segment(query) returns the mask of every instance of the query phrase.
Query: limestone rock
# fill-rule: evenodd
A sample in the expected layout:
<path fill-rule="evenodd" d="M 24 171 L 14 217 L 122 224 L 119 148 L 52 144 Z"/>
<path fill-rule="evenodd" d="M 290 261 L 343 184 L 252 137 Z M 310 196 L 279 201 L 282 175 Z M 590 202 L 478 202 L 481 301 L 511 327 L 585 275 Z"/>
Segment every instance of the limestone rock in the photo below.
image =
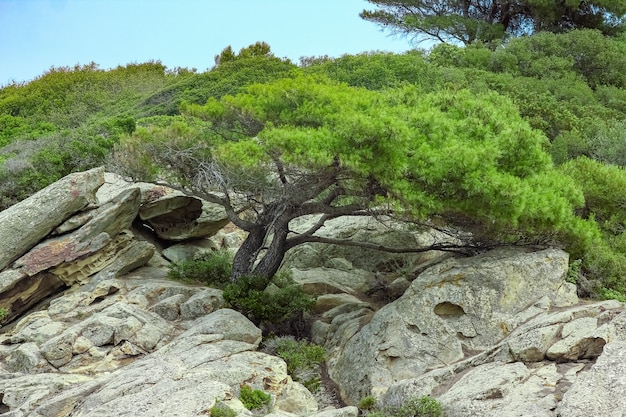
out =
<path fill-rule="evenodd" d="M 562 417 L 615 416 L 623 416 L 626 409 L 626 341 L 608 343 L 604 347 L 603 352 L 590 370 L 581 374 L 565 394 L 557 410 L 558 415 Z"/>
<path fill-rule="evenodd" d="M 348 406 L 339 409 L 335 409 L 327 410 L 314 414 L 310 417 L 356 417 L 359 415 L 359 411 L 357 407 L 352 406 Z"/>
<path fill-rule="evenodd" d="M 148 222 L 160 238 L 175 241 L 180 241 L 188 239 L 211 236 L 229 223 L 225 210 L 222 206 L 204 201 L 178 192 L 173 192 L 150 202 L 143 204 L 139 213 L 141 219 Z"/>
<path fill-rule="evenodd" d="M 0 307 L 6 309 L 7 313 L 4 319 L 4 323 L 9 322 L 21 316 L 43 299 L 51 295 L 59 292 L 65 286 L 64 282 L 54 275 L 50 273 L 44 272 L 30 276 L 19 270 L 6 270 L 0 273 Z"/>
<path fill-rule="evenodd" d="M 331 269 L 347 270 L 349 266 L 366 271 L 375 272 L 403 271 L 410 274 L 416 265 L 422 264 L 434 258 L 440 259 L 449 255 L 441 252 L 433 251 L 417 254 L 394 254 L 368 249 L 356 249 L 344 246 L 312 243 L 299 246 L 288 252 L 283 263 L 284 268 L 306 269 L 324 267 Z M 324 227 L 318 231 L 316 235 L 332 238 L 373 243 L 394 248 L 412 248 L 423 247 L 434 243 L 450 242 L 451 238 L 433 230 L 422 232 L 411 231 L 406 225 L 385 219 L 362 216 L 343 216 L 338 218 L 327 221 Z M 317 216 L 309 216 L 292 221 L 289 226 L 295 232 L 301 232 L 307 230 L 319 220 Z M 337 268 L 339 258 L 342 266 Z"/>
<path fill-rule="evenodd" d="M 375 279 L 374 273 L 361 270 L 343 271 L 335 269 L 325 268 L 314 268 L 303 270 L 292 268 L 291 271 L 293 280 L 298 284 L 302 286 L 304 291 L 312 295 L 319 295 L 337 293 L 347 293 L 352 294 L 366 291 L 374 285 Z"/>
<path fill-rule="evenodd" d="M 185 302 L 181 303 L 179 308 L 180 312 L 180 318 L 183 320 L 192 320 L 201 317 L 218 310 L 226 307 L 226 303 L 223 297 L 221 290 L 211 288 L 207 288 L 189 297 Z"/>
<path fill-rule="evenodd" d="M 0 271 L 25 253 L 69 217 L 89 204 L 96 202 L 95 192 L 104 182 L 104 168 L 96 168 L 85 172 L 71 174 L 43 189 L 25 200 L 10 207 L 0 213 L 0 234 L 3 238 L 0 244 Z"/>
<path fill-rule="evenodd" d="M 97 213 L 84 225 L 70 234 L 50 239 L 39 244 L 14 263 L 14 268 L 21 269 L 29 275 L 46 270 L 59 265 L 92 255 L 113 241 L 122 230 L 128 228 L 136 216 L 139 208 L 140 198 L 140 193 L 138 189 L 131 189 L 122 193 L 114 199 L 97 209 Z M 108 252 L 116 252 L 121 242 L 108 249 Z M 97 263 L 107 263 L 98 259 Z"/>
<path fill-rule="evenodd" d="M 127 415 L 150 417 L 156 415 L 204 415 L 219 400 L 240 409 L 244 408 L 237 399 L 240 386 L 245 384 L 272 394 L 276 399 L 274 412 L 282 414 L 309 415 L 317 409 L 311 394 L 287 375 L 285 362 L 277 357 L 254 351 L 255 345 L 240 341 L 223 339 L 225 334 L 235 338 L 242 338 L 237 332 L 227 329 L 243 323 L 244 317 L 236 318 L 237 313 L 227 311 L 224 315 L 216 314 L 213 319 L 196 321 L 191 328 L 151 355 L 145 356 L 120 369 L 114 374 L 103 375 L 69 387 L 56 396 L 49 391 L 42 391 L 35 401 L 11 402 L 11 410 L 20 408 L 30 415 L 50 416 L 55 415 L 94 416 Z"/>
<path fill-rule="evenodd" d="M 526 252 L 518 250 L 498 250 L 470 258 L 447 260 L 421 273 L 401 298 L 377 311 L 371 321 L 346 342 L 334 365 L 329 370 L 331 377 L 341 386 L 343 398 L 349 403 L 354 404 L 365 395 L 382 395 L 388 387 L 399 381 L 417 377 L 429 369 L 447 365 L 484 350 L 497 343 L 523 322 L 519 315 L 529 318 L 549 308 L 550 300 L 543 300 L 546 294 L 554 294 L 563 283 L 568 264 L 568 255 L 562 251 L 550 249 L 536 252 Z"/>

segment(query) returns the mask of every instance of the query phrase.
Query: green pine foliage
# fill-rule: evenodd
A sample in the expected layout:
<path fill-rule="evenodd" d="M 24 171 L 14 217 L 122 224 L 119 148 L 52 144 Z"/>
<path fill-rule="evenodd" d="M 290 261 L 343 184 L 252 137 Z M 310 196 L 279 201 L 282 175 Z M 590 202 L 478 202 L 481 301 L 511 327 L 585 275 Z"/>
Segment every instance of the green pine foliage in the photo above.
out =
<path fill-rule="evenodd" d="M 574 259 L 581 259 L 578 283 L 590 282 L 591 295 L 618 298 L 626 293 L 626 245 L 623 194 L 624 189 L 626 97 L 626 36 L 606 37 L 598 30 L 576 30 L 563 33 L 543 33 L 512 39 L 501 45 L 474 43 L 464 48 L 441 43 L 430 51 L 413 51 L 405 54 L 369 53 L 352 56 L 304 58 L 299 66 L 273 55 L 268 45 L 260 42 L 237 52 L 225 47 L 211 70 L 199 73 L 194 69 L 169 69 L 159 62 L 135 63 L 105 71 L 94 63 L 70 68 L 52 68 L 31 82 L 0 87 L 0 210 L 9 206 L 69 173 L 102 165 L 136 179 L 162 179 L 187 186 L 194 174 L 171 155 L 184 150 L 199 160 L 211 160 L 230 173 L 230 186 L 266 201 L 277 195 L 278 166 L 291 175 L 324 175 L 331 171 L 338 173 L 336 188 L 318 196 L 319 202 L 340 189 L 339 206 L 384 206 L 398 213 L 473 232 L 481 241 L 552 244 L 566 248 Z M 258 320 L 272 320 L 305 310 L 311 302 L 287 284 L 282 295 L 266 293 L 268 278 L 247 277 L 230 290 L 233 302 Z M 267 302 L 286 302 L 290 307 L 268 311 Z M 203 281 L 209 274 L 191 279 Z"/>

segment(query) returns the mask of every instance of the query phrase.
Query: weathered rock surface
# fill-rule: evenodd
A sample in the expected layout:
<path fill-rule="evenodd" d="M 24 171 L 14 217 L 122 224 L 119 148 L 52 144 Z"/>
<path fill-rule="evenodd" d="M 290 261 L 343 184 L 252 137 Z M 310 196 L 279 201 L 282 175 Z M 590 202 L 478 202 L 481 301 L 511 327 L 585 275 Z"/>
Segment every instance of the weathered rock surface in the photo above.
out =
<path fill-rule="evenodd" d="M 31 248 L 73 214 L 90 204 L 96 202 L 95 194 L 97 189 L 104 183 L 104 171 L 101 167 L 84 172 L 71 174 L 43 189 L 27 199 L 0 212 L 0 233 L 2 237 L 0 245 L 0 271 Z"/>
<path fill-rule="evenodd" d="M 0 414 L 10 417 L 32 416 L 205 415 L 219 401 L 246 417 L 251 415 L 237 397 L 243 384 L 272 393 L 270 416 L 356 417 L 360 412 L 355 406 L 319 411 L 311 393 L 290 378 L 283 360 L 257 351 L 262 332 L 241 314 L 227 308 L 220 290 L 168 281 L 166 259 L 181 261 L 209 249 L 235 249 L 246 235 L 232 226 L 199 233 L 209 239 L 186 240 L 188 230 L 201 230 L 198 214 L 206 203 L 154 184 L 130 184 L 108 173 L 95 201 L 92 194 L 99 187 L 101 171 L 91 171 L 93 185 L 60 184 L 52 194 L 80 188 L 82 202 L 45 227 L 47 231 L 20 253 L 11 255 L 0 273 L 0 307 L 9 307 L 9 319 L 22 318 L 0 329 Z M 283 265 L 308 292 L 318 295 L 311 338 L 327 348 L 327 368 L 349 405 L 372 393 L 384 405 L 399 405 L 410 397 L 429 395 L 440 400 L 446 416 L 624 416 L 625 410 L 626 305 L 616 301 L 580 302 L 572 285 L 565 282 L 569 256 L 560 250 L 501 249 L 470 258 L 455 258 L 437 251 L 408 256 L 309 243 L 290 252 Z M 318 234 L 332 238 L 360 240 L 392 247 L 418 247 L 451 238 L 433 233 L 415 233 L 398 225 L 392 230 L 378 220 L 357 217 L 331 220 Z M 160 225 L 174 231 L 165 243 L 151 234 Z M 289 226 L 296 231 L 311 227 L 312 218 Z M 145 223 L 158 219 L 150 227 L 132 227 L 133 221 L 143 216 Z M 27 314 L 37 303 L 64 289 L 69 289 Z M 217 212 L 212 228 L 219 226 L 225 217 Z"/>
<path fill-rule="evenodd" d="M 444 366 L 485 350 L 496 344 L 524 321 L 544 311 L 560 300 L 546 298 L 546 294 L 557 294 L 564 283 L 568 262 L 568 254 L 557 250 L 524 253 L 517 250 L 500 250 L 470 258 L 446 260 L 420 274 L 401 298 L 381 308 L 366 325 L 347 342 L 330 371 L 331 376 L 344 388 L 344 398 L 353 404 L 367 394 L 382 395 L 390 385 L 402 380 L 416 377 L 433 368 Z"/>

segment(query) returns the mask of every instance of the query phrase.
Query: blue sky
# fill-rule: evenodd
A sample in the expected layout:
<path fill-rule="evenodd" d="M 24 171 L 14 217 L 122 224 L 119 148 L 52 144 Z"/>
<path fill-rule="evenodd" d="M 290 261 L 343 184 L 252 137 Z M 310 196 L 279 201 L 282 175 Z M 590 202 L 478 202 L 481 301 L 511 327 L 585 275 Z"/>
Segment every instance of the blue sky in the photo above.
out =
<path fill-rule="evenodd" d="M 127 64 L 158 60 L 169 68 L 184 67 L 205 71 L 213 66 L 215 55 L 229 44 L 236 51 L 258 41 L 267 41 L 276 56 L 289 58 L 297 63 L 300 57 L 324 55 L 336 56 L 376 50 L 402 52 L 413 48 L 407 39 L 390 36 L 373 23 L 362 20 L 357 14 L 364 9 L 374 9 L 366 0 L 0 0 L 0 86 L 13 81 L 29 81 L 53 66 L 58 67 L 95 62 L 105 69 Z"/>

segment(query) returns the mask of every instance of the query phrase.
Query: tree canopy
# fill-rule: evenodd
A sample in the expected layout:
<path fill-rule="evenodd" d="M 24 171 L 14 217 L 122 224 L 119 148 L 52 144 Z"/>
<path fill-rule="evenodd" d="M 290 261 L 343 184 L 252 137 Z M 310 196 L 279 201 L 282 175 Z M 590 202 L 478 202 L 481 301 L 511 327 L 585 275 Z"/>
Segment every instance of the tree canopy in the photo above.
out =
<path fill-rule="evenodd" d="M 623 213 L 623 189 L 626 182 L 624 127 L 626 116 L 626 37 L 607 37 L 599 30 L 585 29 L 556 34 L 547 32 L 511 39 L 498 47 L 476 43 L 463 47 L 442 43 L 428 52 L 416 50 L 404 54 L 376 53 L 303 59 L 299 68 L 288 60 L 275 57 L 262 41 L 237 53 L 226 47 L 213 68 L 203 73 L 183 68 L 168 69 L 157 61 L 104 71 L 93 65 L 52 69 L 30 83 L 8 85 L 0 89 L 0 208 L 4 208 L 69 173 L 106 164 L 108 169 L 143 180 L 165 180 L 226 206 L 232 219 L 251 235 L 236 260 L 236 274 L 257 273 L 270 276 L 286 250 L 302 242 L 329 242 L 316 234 L 326 220 L 345 214 L 387 216 L 392 214 L 414 226 L 435 227 L 462 239 L 436 243 L 437 249 L 466 250 L 449 242 L 468 245 L 471 253 L 503 243 L 555 244 L 568 250 L 573 260 L 580 259 L 585 279 L 578 282 L 582 292 L 626 299 L 626 218 Z M 322 220 L 308 232 L 290 230 L 290 220 L 309 213 Z M 364 248 L 380 250 L 375 244 Z"/>
<path fill-rule="evenodd" d="M 443 42 L 470 44 L 478 41 L 483 42 L 502 41 L 505 37 L 525 35 L 543 31 L 559 33 L 575 29 L 587 28 L 598 29 L 603 33 L 613 35 L 622 31 L 626 9 L 626 0 L 598 0 L 590 1 L 568 0 L 556 1 L 534 0 L 397 0 L 367 0 L 378 8 L 374 10 L 365 10 L 360 14 L 363 19 L 374 22 L 398 34 L 413 36 L 417 39 L 432 39 Z"/>
<path fill-rule="evenodd" d="M 174 181 L 226 208 L 231 221 L 249 233 L 234 261 L 234 275 L 254 274 L 271 277 L 279 267 L 286 250 L 301 243 L 322 240 L 314 234 L 328 219 L 351 214 L 386 214 L 422 220 L 439 218 L 449 224 L 458 224 L 477 233 L 508 241 L 531 240 L 548 231 L 566 230 L 570 225 L 575 207 L 583 205 L 582 195 L 567 176 L 551 176 L 552 162 L 544 149 L 546 138 L 523 121 L 511 101 L 495 93 L 474 94 L 466 90 L 426 94 L 412 86 L 382 91 L 373 91 L 352 87 L 315 76 L 301 76 L 250 86 L 244 93 L 209 100 L 206 105 L 187 105 L 183 110 L 185 114 L 208 121 L 213 133 L 202 142 L 195 143 L 166 141 L 152 146 L 150 151 L 154 158 L 151 170 L 156 178 L 174 177 Z M 318 225 L 306 232 L 293 235 L 288 223 L 305 215 L 321 215 Z M 119 152 L 145 155 L 147 150 L 135 141 L 129 148 L 118 147 Z M 245 215 L 240 214 L 237 205 L 249 208 Z"/>

